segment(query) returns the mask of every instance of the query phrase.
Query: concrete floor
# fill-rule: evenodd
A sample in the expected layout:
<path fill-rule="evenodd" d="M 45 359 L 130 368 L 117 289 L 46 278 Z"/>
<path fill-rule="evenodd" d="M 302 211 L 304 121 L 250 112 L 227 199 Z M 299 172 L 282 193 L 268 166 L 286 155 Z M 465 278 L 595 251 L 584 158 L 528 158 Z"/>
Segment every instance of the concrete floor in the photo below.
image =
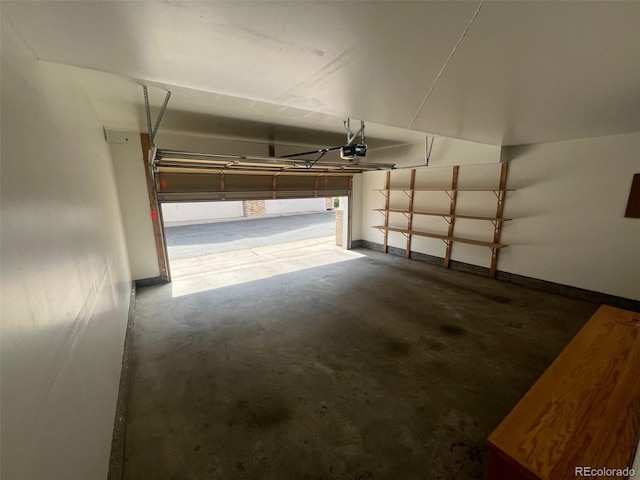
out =
<path fill-rule="evenodd" d="M 365 249 L 346 251 L 331 244 L 331 238 L 241 251 L 236 264 L 229 254 L 211 255 L 206 262 L 219 268 L 215 275 L 187 264 L 172 284 L 139 289 L 136 307 L 132 375 L 124 470 L 125 479 L 395 480 L 428 479 L 481 479 L 487 463 L 485 439 L 596 309 L 595 305 Z"/>

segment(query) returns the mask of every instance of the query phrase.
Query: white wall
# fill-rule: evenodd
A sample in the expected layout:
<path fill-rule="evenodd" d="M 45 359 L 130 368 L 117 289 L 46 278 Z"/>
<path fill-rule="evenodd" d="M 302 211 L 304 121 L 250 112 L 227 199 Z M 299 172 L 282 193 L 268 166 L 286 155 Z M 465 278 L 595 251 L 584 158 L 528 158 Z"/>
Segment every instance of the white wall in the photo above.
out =
<path fill-rule="evenodd" d="M 166 203 L 162 205 L 163 215 L 165 226 L 189 225 L 215 222 L 223 220 L 243 219 L 243 201 L 219 201 L 214 202 Z M 287 199 L 265 200 L 265 215 L 277 215 L 326 211 L 326 198 L 311 198 L 309 199 Z"/>
<path fill-rule="evenodd" d="M 108 135 L 115 174 L 117 187 L 126 237 L 127 248 L 132 278 L 136 280 L 158 277 L 160 273 L 155 245 L 155 241 L 148 196 L 140 134 L 136 132 L 115 132 L 109 131 Z"/>
<path fill-rule="evenodd" d="M 510 246 L 501 250 L 497 269 L 519 275 L 633 299 L 640 298 L 640 220 L 623 218 L 633 174 L 640 172 L 640 133 L 517 147 L 505 147 L 501 158 L 508 163 L 508 188 L 518 189 L 506 195 L 504 216 L 515 219 L 504 224 L 501 241 Z M 418 168 L 416 179 L 417 185 L 428 186 L 450 183 L 451 168 L 437 165 L 461 165 L 459 188 L 480 186 L 498 177 L 500 165 L 495 163 L 495 148 L 450 140 L 437 156 L 435 143 L 429 167 Z M 361 239 L 383 244 L 383 234 L 371 226 L 383 224 L 384 216 L 371 208 L 384 208 L 384 197 L 373 189 L 385 187 L 385 172 L 369 172 L 362 175 L 362 200 Z M 460 192 L 456 211 L 479 214 L 496 207 L 492 194 Z M 488 268 L 490 258 L 486 248 L 454 243 L 452 259 Z M 463 221 L 457 220 L 455 228 L 455 235 L 482 239 L 491 238 L 492 226 L 489 222 Z M 416 193 L 414 209 L 425 208 L 448 212 L 449 199 L 444 193 Z M 412 250 L 440 257 L 444 256 L 444 243 L 439 240 L 413 237 Z M 438 217 L 414 217 L 414 228 L 446 234 L 447 224 Z M 392 187 L 409 185 L 409 170 L 392 171 Z M 401 234 L 389 233 L 389 245 L 404 249 L 407 241 Z M 401 192 L 392 192 L 391 207 L 406 207 L 406 196 Z M 391 225 L 406 226 L 406 221 L 401 214 L 391 214 Z M 476 158 L 483 163 L 468 167 Z"/>
<path fill-rule="evenodd" d="M 415 165 L 421 171 L 416 178 L 417 185 L 449 185 L 451 181 L 451 165 L 471 165 L 465 169 L 467 177 L 461 177 L 460 181 L 471 185 L 475 182 L 480 185 L 493 180 L 496 165 L 500 160 L 500 147 L 487 145 L 456 139 L 437 137 L 433 143 L 428 167 L 423 166 L 425 161 L 425 143 L 376 150 L 367 155 L 367 161 L 386 163 L 395 163 L 398 169 L 392 171 L 392 184 L 399 186 L 409 185 L 410 170 L 405 168 Z M 383 243 L 383 234 L 371 226 L 383 224 L 384 218 L 381 213 L 371 210 L 384 207 L 384 198 L 381 193 L 372 190 L 384 188 L 386 175 L 384 171 L 362 173 L 354 184 L 354 213 L 354 219 L 359 218 L 360 226 L 353 229 L 354 240 L 362 239 L 378 243 Z M 437 206 L 448 212 L 449 200 L 445 193 L 422 193 L 417 196 L 414 208 L 432 209 Z M 421 238 L 413 241 L 419 252 L 437 256 L 444 255 L 443 241 Z M 485 252 L 472 251 L 465 245 L 455 249 L 462 259 L 470 260 L 469 252 L 474 262 L 486 263 Z M 476 209 L 490 208 L 491 198 L 484 195 L 467 195 L 466 203 L 480 202 L 472 207 Z M 425 217 L 418 219 L 417 227 L 422 222 L 429 222 L 438 230 L 443 230 L 446 234 L 446 223 L 440 218 L 430 219 Z M 407 198 L 402 192 L 393 193 L 391 206 L 402 207 Z M 393 234 L 390 245 L 405 248 L 406 242 L 401 234 Z M 393 214 L 398 227 L 406 220 Z M 460 196 L 459 201 L 466 201 Z"/>
<path fill-rule="evenodd" d="M 511 245 L 501 253 L 499 268 L 504 271 L 633 299 L 640 300 L 640 219 L 623 218 L 633 175 L 640 172 L 640 133 L 525 146 L 505 148 L 504 157 L 509 163 L 509 186 L 518 190 L 508 194 L 504 213 L 517 219 L 507 224 L 502 239 Z"/>
<path fill-rule="evenodd" d="M 326 211 L 326 199 L 322 197 L 320 198 L 296 199 L 273 199 L 265 201 L 265 214 L 270 215 L 275 215 L 297 213 L 305 213 Z"/>
<path fill-rule="evenodd" d="M 132 276 L 135 280 L 158 277 L 160 273 L 158 263 L 152 222 L 150 214 L 145 172 L 142 160 L 142 150 L 139 132 L 127 132 L 109 131 L 110 146 L 122 212 Z M 267 155 L 268 147 L 264 144 L 166 132 L 159 129 L 155 142 L 158 148 L 206 153 L 257 155 Z M 175 216 L 181 209 L 192 220 L 199 216 L 203 206 L 196 204 L 182 208 L 166 204 L 162 211 L 169 217 L 164 219 L 170 224 L 175 221 Z M 228 209 L 233 207 L 216 207 L 223 208 L 225 217 L 229 216 Z M 240 202 L 227 202 L 236 204 Z"/>
<path fill-rule="evenodd" d="M 243 215 L 242 201 L 221 201 L 219 202 L 201 202 L 179 203 L 166 203 L 162 205 L 163 217 L 165 226 L 190 225 L 215 222 L 221 220 L 240 219 Z"/>
<path fill-rule="evenodd" d="M 34 60 L 3 14 L 2 19 L 2 101 L 1 230 L 1 405 L 1 478 L 26 480 L 39 479 L 81 480 L 104 479 L 107 473 L 131 286 L 124 236 L 109 149 L 103 138 L 102 127 L 88 101 L 63 67 Z"/>
<path fill-rule="evenodd" d="M 132 276 L 135 280 L 157 277 L 159 272 L 153 229 L 150 215 L 140 136 L 139 132 L 130 132 L 109 130 L 108 135 L 122 212 Z M 263 143 L 166 132 L 159 130 L 155 144 L 160 148 L 205 153 L 255 155 L 268 156 L 268 145 Z M 241 201 L 220 202 L 168 203 L 162 206 L 165 226 L 203 223 L 224 219 L 242 218 L 243 214 Z M 280 200 L 267 200 L 265 207 L 267 214 L 278 214 L 325 211 L 325 198 L 286 201 Z"/>

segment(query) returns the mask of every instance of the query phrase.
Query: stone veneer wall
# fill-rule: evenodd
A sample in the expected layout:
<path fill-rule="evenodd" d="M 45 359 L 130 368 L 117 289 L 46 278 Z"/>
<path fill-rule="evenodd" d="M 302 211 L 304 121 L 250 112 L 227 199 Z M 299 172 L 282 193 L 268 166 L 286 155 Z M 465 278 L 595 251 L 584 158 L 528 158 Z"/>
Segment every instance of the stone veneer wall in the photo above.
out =
<path fill-rule="evenodd" d="M 336 245 L 343 246 L 343 221 L 344 209 L 335 209 L 336 231 Z"/>
<path fill-rule="evenodd" d="M 244 200 L 243 203 L 243 217 L 254 217 L 261 216 L 265 215 L 265 200 Z"/>

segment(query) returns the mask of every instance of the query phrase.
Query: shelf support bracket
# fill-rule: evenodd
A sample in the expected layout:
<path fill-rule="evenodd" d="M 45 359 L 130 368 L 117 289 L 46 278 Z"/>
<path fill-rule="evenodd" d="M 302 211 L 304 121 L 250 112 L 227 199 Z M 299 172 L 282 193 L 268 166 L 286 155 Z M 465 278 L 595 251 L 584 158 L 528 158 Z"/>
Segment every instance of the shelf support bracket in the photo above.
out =
<path fill-rule="evenodd" d="M 499 189 L 493 191 L 497 198 L 497 199 L 496 220 L 494 224 L 493 244 L 499 244 L 501 235 L 503 212 L 507 180 L 507 172 L 508 164 L 504 162 L 501 166 Z M 496 277 L 499 249 L 492 246 L 491 250 L 492 254 L 491 259 L 491 264 L 489 276 L 493 279 Z"/>
<path fill-rule="evenodd" d="M 490 269 L 489 276 L 491 279 L 495 279 L 496 275 L 497 268 L 498 248 L 494 247 L 490 247 L 491 253 L 491 265 Z"/>
<path fill-rule="evenodd" d="M 389 225 L 389 217 L 388 212 L 390 205 L 390 193 L 389 189 L 390 189 L 391 172 L 387 170 L 385 181 L 385 210 L 387 213 L 384 218 L 385 219 L 384 224 L 385 228 L 384 233 L 383 248 L 383 253 L 388 253 L 388 230 L 386 229 Z"/>
<path fill-rule="evenodd" d="M 220 180 L 219 178 L 220 186 L 221 200 L 226 200 L 226 195 L 225 190 L 226 192 L 225 183 L 225 176 L 223 171 L 220 175 Z"/>
<path fill-rule="evenodd" d="M 448 236 L 451 237 L 454 235 L 455 217 L 452 216 L 456 214 L 457 194 L 459 171 L 459 166 L 453 166 L 452 173 L 451 190 L 447 190 L 447 195 L 449 195 L 450 201 L 449 215 L 451 215 L 448 228 Z M 453 242 L 449 241 L 446 248 L 444 263 L 444 268 L 449 268 L 450 261 L 452 252 Z"/>
<path fill-rule="evenodd" d="M 415 185 L 416 170 L 415 168 L 411 170 L 410 185 L 410 190 L 408 193 L 405 189 L 405 193 L 409 199 L 408 211 L 405 215 L 407 222 L 407 229 L 410 233 L 413 227 L 413 211 L 414 207 Z M 411 233 L 405 237 L 407 238 L 406 245 L 405 254 L 406 258 L 411 258 L 411 246 L 412 240 Z"/>

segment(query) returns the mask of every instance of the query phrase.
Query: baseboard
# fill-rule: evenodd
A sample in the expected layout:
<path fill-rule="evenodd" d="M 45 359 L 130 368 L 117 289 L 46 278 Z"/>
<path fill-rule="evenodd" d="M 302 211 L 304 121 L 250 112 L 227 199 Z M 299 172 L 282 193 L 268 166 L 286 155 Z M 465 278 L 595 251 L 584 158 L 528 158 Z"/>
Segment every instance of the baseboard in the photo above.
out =
<path fill-rule="evenodd" d="M 133 335 L 135 302 L 136 294 L 136 280 L 132 285 L 122 361 L 121 373 L 112 440 L 107 480 L 121 480 L 123 473 L 124 456 L 126 432 L 126 427 L 128 419 L 128 401 L 130 385 L 131 359 Z"/>
<path fill-rule="evenodd" d="M 600 304 L 604 304 L 631 311 L 640 312 L 640 301 L 575 287 L 505 272 L 498 271 L 497 276 L 498 280 L 505 281 L 530 288 L 541 290 L 589 302 Z"/>
<path fill-rule="evenodd" d="M 159 276 L 155 277 L 147 278 L 143 279 L 135 280 L 135 284 L 137 288 L 148 286 L 168 283 L 167 279 L 163 277 Z"/>
<path fill-rule="evenodd" d="M 524 276 L 498 270 L 496 274 L 497 280 L 503 281 L 519 285 L 593 303 L 609 305 L 631 311 L 640 312 L 640 301 L 589 290 Z M 451 260 L 450 269 L 487 276 L 489 272 L 488 268 Z M 444 258 L 411 251 L 411 259 L 424 262 L 429 264 L 442 266 Z M 365 240 L 358 240 L 353 242 L 354 248 L 360 247 L 382 252 L 384 251 L 383 245 Z M 405 257 L 405 249 L 389 246 L 387 253 L 398 256 Z"/>

